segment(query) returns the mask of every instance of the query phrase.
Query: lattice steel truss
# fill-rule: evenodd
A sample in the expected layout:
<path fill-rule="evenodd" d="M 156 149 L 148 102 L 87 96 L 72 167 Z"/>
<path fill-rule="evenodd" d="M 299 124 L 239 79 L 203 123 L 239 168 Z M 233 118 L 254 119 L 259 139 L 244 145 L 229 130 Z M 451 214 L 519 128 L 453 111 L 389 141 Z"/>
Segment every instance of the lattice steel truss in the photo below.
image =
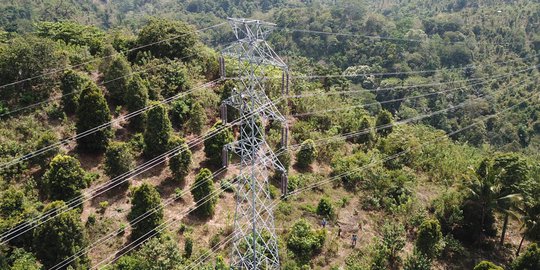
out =
<path fill-rule="evenodd" d="M 240 156 L 240 171 L 236 188 L 236 207 L 234 225 L 234 239 L 231 260 L 231 269 L 280 269 L 277 238 L 274 225 L 274 217 L 270 207 L 272 200 L 269 193 L 268 170 L 271 166 L 285 174 L 286 170 L 268 145 L 265 140 L 265 127 L 270 120 L 283 122 L 284 132 L 282 140 L 282 146 L 286 145 L 286 125 L 285 118 L 279 111 L 276 106 L 265 93 L 265 71 L 268 67 L 283 69 L 283 74 L 287 74 L 287 66 L 272 49 L 265 40 L 275 25 L 257 20 L 230 18 L 228 20 L 238 41 L 222 51 L 223 56 L 236 60 L 237 72 L 240 79 L 239 87 L 233 91 L 232 96 L 224 101 L 224 112 L 226 116 L 226 106 L 232 106 L 239 110 L 241 118 L 239 140 L 225 148 L 234 152 Z M 224 59 L 220 63 L 224 77 Z M 227 151 L 223 155 L 228 156 Z"/>

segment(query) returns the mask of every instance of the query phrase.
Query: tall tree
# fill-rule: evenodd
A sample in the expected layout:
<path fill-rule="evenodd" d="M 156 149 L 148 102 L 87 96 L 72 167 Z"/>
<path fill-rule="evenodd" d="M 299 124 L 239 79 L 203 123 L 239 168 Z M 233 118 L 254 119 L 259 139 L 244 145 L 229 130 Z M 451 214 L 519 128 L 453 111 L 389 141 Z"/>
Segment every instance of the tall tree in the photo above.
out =
<path fill-rule="evenodd" d="M 203 168 L 197 175 L 191 189 L 191 192 L 197 205 L 196 213 L 200 216 L 205 218 L 213 216 L 215 210 L 215 206 L 217 202 L 217 197 L 213 194 L 215 189 L 213 182 L 213 177 L 211 171 L 205 168 Z"/>
<path fill-rule="evenodd" d="M 154 44 L 151 46 L 147 46 L 137 51 L 147 51 L 156 57 L 166 57 L 170 59 L 181 58 L 190 55 L 194 52 L 194 46 L 198 43 L 198 38 L 195 33 L 195 29 L 183 22 L 160 19 L 151 19 L 148 23 L 139 33 L 136 43 L 139 45 Z M 159 42 L 163 40 L 169 40 L 166 42 Z"/>
<path fill-rule="evenodd" d="M 129 83 L 127 87 L 126 98 L 126 104 L 127 110 L 131 113 L 135 112 L 148 106 L 148 102 L 149 96 L 147 87 L 144 81 L 139 76 L 135 75 Z M 143 131 L 146 124 L 147 115 L 146 112 L 143 112 L 131 118 L 129 123 L 131 128 L 137 131 Z"/>
<path fill-rule="evenodd" d="M 171 123 L 168 117 L 167 110 L 163 105 L 159 104 L 153 104 L 155 106 L 148 111 L 148 117 L 145 131 L 144 136 L 144 140 L 145 144 L 144 153 L 147 157 L 151 158 L 159 155 L 164 153 L 168 150 L 169 142 L 172 130 Z"/>
<path fill-rule="evenodd" d="M 202 105 L 198 102 L 194 102 L 192 106 L 189 123 L 189 129 L 194 133 L 198 135 L 202 133 L 204 126 L 207 122 L 207 118 L 206 113 Z"/>
<path fill-rule="evenodd" d="M 62 102 L 64 110 L 67 114 L 71 114 L 76 112 L 79 102 L 79 97 L 83 89 L 88 86 L 89 80 L 86 76 L 76 71 L 68 70 L 62 75 L 61 81 L 60 88 L 62 92 Z"/>
<path fill-rule="evenodd" d="M 76 158 L 69 156 L 60 154 L 53 158 L 49 166 L 49 168 L 43 177 L 43 183 L 46 193 L 51 200 L 60 200 L 67 201 L 81 195 L 81 189 L 86 188 L 85 177 L 85 172 Z"/>
<path fill-rule="evenodd" d="M 117 55 L 112 61 L 108 67 L 104 74 L 104 81 L 107 82 L 106 86 L 112 100 L 118 104 L 124 104 L 125 101 L 128 84 L 131 79 L 132 70 L 130 65 L 128 61 L 121 55 Z"/>
<path fill-rule="evenodd" d="M 135 241 L 152 231 L 163 222 L 163 208 L 160 196 L 157 190 L 151 185 L 147 183 L 144 183 L 134 190 L 131 202 L 131 210 L 128 216 L 130 222 L 150 211 L 146 218 L 142 219 L 136 224 L 132 224 L 132 228 L 131 239 Z"/>
<path fill-rule="evenodd" d="M 71 210 L 66 212 L 63 211 L 46 222 L 38 226 L 34 232 L 34 244 L 36 255 L 45 268 L 49 269 L 57 264 L 70 257 L 86 246 L 87 240 L 84 226 L 81 221 L 79 212 L 76 210 Z M 76 257 L 68 266 L 78 269 L 85 269 L 88 263 L 86 252 Z M 43 209 L 44 213 L 57 209 L 57 211 L 65 207 L 65 203 L 60 201 L 55 201 Z"/>
<path fill-rule="evenodd" d="M 80 134 L 111 121 L 110 111 L 102 92 L 94 83 L 90 83 L 82 92 L 79 101 L 79 106 L 77 112 L 77 121 L 76 125 L 77 133 Z M 77 139 L 78 148 L 85 151 L 92 152 L 102 151 L 105 150 L 109 140 L 113 136 L 110 124 L 93 132 Z"/>
<path fill-rule="evenodd" d="M 376 126 L 377 130 L 376 131 L 379 135 L 384 137 L 390 134 L 393 130 L 392 126 L 390 126 L 393 122 L 393 117 L 391 113 L 385 110 L 381 110 L 378 114 L 376 118 Z"/>

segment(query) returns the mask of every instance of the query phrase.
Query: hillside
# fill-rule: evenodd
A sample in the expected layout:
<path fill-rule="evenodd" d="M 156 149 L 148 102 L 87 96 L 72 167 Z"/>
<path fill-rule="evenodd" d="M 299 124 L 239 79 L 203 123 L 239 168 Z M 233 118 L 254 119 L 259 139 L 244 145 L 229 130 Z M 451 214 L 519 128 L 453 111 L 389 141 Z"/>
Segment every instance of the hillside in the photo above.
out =
<path fill-rule="evenodd" d="M 10 0 L 0 4 L 0 269 L 229 269 L 234 260 L 235 212 L 247 184 L 241 184 L 246 168 L 239 165 L 246 156 L 230 154 L 228 167 L 222 165 L 223 147 L 250 134 L 257 139 L 263 136 L 288 174 L 287 194 L 283 193 L 281 173 L 273 167 L 268 173 L 268 207 L 273 213 L 281 269 L 416 269 L 540 269 L 540 116 L 538 73 L 540 46 L 540 4 L 532 1 L 470 0 L 301 1 L 291 0 L 233 1 L 194 0 L 190 1 L 152 0 L 99 1 L 57 0 L 38 1 Z M 228 105 L 226 126 L 222 123 L 221 104 L 234 104 L 236 91 L 247 91 L 245 73 L 249 64 L 225 55 L 222 75 L 220 53 L 236 39 L 226 17 L 251 17 L 276 24 L 267 42 L 287 65 L 289 83 L 278 67 L 260 66 L 251 75 L 261 77 L 264 91 L 289 126 L 285 149 L 280 121 L 243 115 Z M 272 233 L 265 230 L 254 242 L 271 241 Z M 263 157 L 276 162 L 266 150 L 256 149 Z M 240 243 L 240 248 L 249 250 L 251 243 Z M 263 170 L 259 163 L 251 166 Z"/>

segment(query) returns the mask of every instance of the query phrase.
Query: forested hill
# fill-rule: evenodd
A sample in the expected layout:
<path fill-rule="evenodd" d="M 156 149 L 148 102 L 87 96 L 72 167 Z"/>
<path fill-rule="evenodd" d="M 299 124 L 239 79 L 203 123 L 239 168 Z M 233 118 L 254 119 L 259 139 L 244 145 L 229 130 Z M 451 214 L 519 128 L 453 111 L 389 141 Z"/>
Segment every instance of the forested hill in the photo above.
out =
<path fill-rule="evenodd" d="M 242 63 L 225 56 L 225 74 L 220 74 L 220 51 L 235 40 L 226 17 L 256 18 L 276 24 L 267 42 L 288 65 L 289 94 L 282 93 L 286 77 L 277 68 L 261 67 L 266 92 L 287 120 L 290 133 L 282 138 L 282 127 L 275 122 L 256 121 L 288 174 L 288 194 L 282 194 L 281 172 L 270 171 L 268 191 L 273 207 L 281 268 L 289 270 L 322 269 L 409 269 L 540 270 L 540 92 L 538 72 L 540 48 L 540 4 L 536 1 L 474 0 L 273 0 L 251 1 L 225 0 L 5 0 L 0 3 L 0 269 L 108 269 L 112 270 L 229 269 L 239 177 L 238 156 L 230 155 L 228 168 L 222 167 L 223 147 L 239 138 L 242 129 L 237 111 L 229 106 L 226 125 L 222 124 L 220 104 L 244 86 L 240 80 Z"/>

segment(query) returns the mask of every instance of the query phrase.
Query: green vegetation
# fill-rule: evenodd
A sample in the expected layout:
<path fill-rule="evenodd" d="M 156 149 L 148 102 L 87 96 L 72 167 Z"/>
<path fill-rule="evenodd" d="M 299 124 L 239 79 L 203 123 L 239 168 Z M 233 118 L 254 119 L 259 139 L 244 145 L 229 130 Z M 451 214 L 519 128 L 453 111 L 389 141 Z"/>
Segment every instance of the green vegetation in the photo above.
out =
<path fill-rule="evenodd" d="M 120 233 L 69 264 L 68 269 L 87 269 L 124 247 L 171 217 L 177 221 L 120 258 L 106 269 L 182 269 L 212 248 L 216 251 L 196 269 L 227 269 L 231 246 L 216 244 L 233 233 L 236 182 L 241 172 L 236 165 L 240 158 L 231 152 L 229 168 L 221 170 L 222 147 L 238 139 L 243 125 L 222 126 L 218 105 L 244 86 L 237 78 L 241 71 L 235 59 L 226 57 L 226 80 L 220 80 L 218 55 L 235 37 L 224 20 L 228 17 L 249 17 L 278 24 L 268 38 L 268 43 L 288 65 L 290 89 L 286 99 L 281 92 L 281 70 L 263 66 L 255 72 L 268 75 L 261 85 L 289 124 L 288 148 L 281 146 L 281 124 L 271 118 L 256 122 L 276 156 L 260 153 L 280 160 L 287 170 L 289 195 L 278 201 L 281 173 L 271 168 L 268 193 L 277 204 L 273 210 L 282 269 L 522 269 L 539 269 L 540 211 L 540 106 L 536 96 L 540 45 L 540 5 L 537 1 L 403 0 L 347 0 L 323 1 L 261 0 L 121 1 L 13 0 L 0 2 L 0 232 L 3 237 L 33 219 L 49 215 L 84 193 L 86 202 L 0 245 L 0 269 L 47 269 L 109 233 Z M 110 180 L 124 174 L 133 188 L 109 189 Z M 237 121 L 240 113 L 228 106 L 228 123 Z M 154 209 L 158 210 L 135 225 L 138 216 Z M 324 231 L 320 226 L 322 218 L 329 220 Z M 353 233 L 358 236 L 356 246 L 351 242 Z M 196 209 L 193 216 L 184 214 L 191 209 Z M 220 188 L 228 191 L 212 196 Z M 85 133 L 99 126 L 97 133 Z M 16 158 L 19 162 L 4 167 Z"/>
<path fill-rule="evenodd" d="M 86 187 L 85 176 L 85 172 L 76 158 L 64 155 L 58 155 L 53 158 L 49 165 L 48 169 L 43 177 L 43 191 L 50 200 L 60 200 L 67 201 L 71 199 L 79 197 L 81 194 L 81 190 Z"/>
<path fill-rule="evenodd" d="M 161 203 L 160 195 L 154 187 L 147 183 L 144 183 L 135 189 L 132 196 L 131 209 L 128 216 L 129 220 L 133 223 L 139 216 L 144 214 L 149 211 L 148 217 L 132 225 L 133 230 L 130 237 L 134 240 L 142 239 L 148 237 L 149 232 L 153 232 L 155 228 L 163 222 L 163 207 Z"/>
<path fill-rule="evenodd" d="M 210 170 L 203 168 L 196 176 L 195 180 L 191 189 L 192 194 L 197 206 L 195 213 L 199 216 L 206 218 L 213 216 L 215 211 L 215 208 L 217 201 L 216 197 L 212 196 L 215 191 L 212 174 Z"/>
<path fill-rule="evenodd" d="M 166 108 L 162 105 L 156 103 L 151 105 L 155 106 L 148 111 L 148 117 L 144 134 L 144 153 L 148 158 L 152 158 L 164 153 L 168 150 L 171 133 L 172 129 L 170 120 L 169 120 Z"/>

